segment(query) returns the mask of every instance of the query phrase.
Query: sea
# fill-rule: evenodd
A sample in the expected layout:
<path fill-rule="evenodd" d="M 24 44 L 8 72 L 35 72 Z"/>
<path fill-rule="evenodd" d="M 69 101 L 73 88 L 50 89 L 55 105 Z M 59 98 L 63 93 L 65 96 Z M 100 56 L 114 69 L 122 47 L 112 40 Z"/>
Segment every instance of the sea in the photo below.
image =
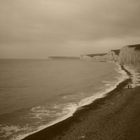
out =
<path fill-rule="evenodd" d="M 122 71 L 120 67 L 114 63 L 99 62 L 87 61 L 76 59 L 46 60 L 38 59 L 1 59 L 0 62 L 0 140 L 20 140 L 32 134 L 66 119 L 66 118 L 70 117 L 80 108 L 93 102 L 98 98 L 102 98 L 107 95 L 107 93 L 116 88 L 119 83 L 128 78 L 126 73 Z"/>

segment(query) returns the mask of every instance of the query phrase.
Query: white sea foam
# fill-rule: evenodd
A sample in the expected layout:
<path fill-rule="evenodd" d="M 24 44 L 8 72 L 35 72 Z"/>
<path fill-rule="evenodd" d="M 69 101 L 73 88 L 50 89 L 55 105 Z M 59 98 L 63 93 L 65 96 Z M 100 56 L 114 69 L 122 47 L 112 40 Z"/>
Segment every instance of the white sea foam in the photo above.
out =
<path fill-rule="evenodd" d="M 131 66 L 132 67 L 128 66 L 125 65 L 125 67 L 124 65 L 125 69 L 126 69 L 131 73 L 132 85 L 131 83 L 132 88 L 134 88 L 138 86 L 140 86 L 140 74 L 137 70 L 136 68 L 135 70 L 135 68 Z"/>
<path fill-rule="evenodd" d="M 2 136 L 5 137 L 5 138 L 11 135 L 12 135 L 13 132 L 18 132 L 19 131 L 19 127 L 17 126 L 5 126 L 1 127 L 0 133 L 5 135 Z"/>
<path fill-rule="evenodd" d="M 108 93 L 115 89 L 118 84 L 125 80 L 129 78 L 129 77 L 126 72 L 122 70 L 120 66 L 118 65 L 117 73 L 118 72 L 121 74 L 119 75 L 121 76 L 117 77 L 117 81 L 113 82 L 106 81 L 106 88 L 101 90 L 101 91 L 96 93 L 96 95 L 94 92 L 94 95 L 81 100 L 80 102 L 76 104 L 77 103 L 66 104 L 64 108 L 63 107 L 63 111 L 59 114 L 56 115 L 60 116 L 55 120 L 50 122 L 50 123 L 43 125 L 39 127 L 34 131 L 33 132 L 29 131 L 29 133 L 25 134 L 21 134 L 11 139 L 12 140 L 20 140 L 39 131 L 51 126 L 68 118 L 72 116 L 73 116 L 73 115 L 77 110 L 78 109 L 86 105 L 87 105 L 91 104 L 94 100 L 105 97 L 107 94 Z M 42 116 L 43 115 L 50 115 L 50 112 L 43 107 L 39 106 L 37 107 L 32 109 L 32 113 L 37 114 L 38 114 L 38 115 L 34 117 L 41 118 Z M 56 105 L 53 107 L 56 109 L 61 107 L 57 105 Z"/>
<path fill-rule="evenodd" d="M 24 139 L 24 138 L 37 132 L 51 126 L 58 123 L 59 122 L 60 122 L 72 116 L 75 111 L 76 111 L 77 107 L 77 105 L 75 104 L 67 104 L 65 108 L 61 114 L 61 115 L 62 116 L 57 119 L 51 122 L 46 125 L 43 125 L 37 128 L 37 130 L 32 132 L 30 131 L 29 133 L 25 134 L 21 134 L 11 139 L 12 140 L 19 140 Z"/>
<path fill-rule="evenodd" d="M 1 128 L 0 133 L 4 135 L 1 136 L 4 138 L 8 138 L 6 137 L 12 136 L 13 133 L 17 133 L 22 131 L 26 131 L 27 132 L 31 131 L 31 128 L 27 125 L 26 125 L 23 127 L 11 125 L 11 126 L 6 125 L 2 127 Z M 14 140 L 14 139 L 13 138 L 13 140 Z"/>
<path fill-rule="evenodd" d="M 78 107 L 80 107 L 91 104 L 94 100 L 99 99 L 104 97 L 110 92 L 114 90 L 117 86 L 117 85 L 129 77 L 127 75 L 125 72 L 120 72 L 122 71 L 121 68 L 119 72 L 123 75 L 122 76 L 118 77 L 118 79 L 116 83 L 115 82 L 115 85 L 113 81 L 111 85 L 111 83 L 107 84 L 107 88 L 103 89 L 103 90 L 98 92 L 92 96 L 90 97 L 88 97 L 82 100 L 81 101 L 78 105 Z"/>
<path fill-rule="evenodd" d="M 130 78 L 129 77 L 129 75 L 125 72 L 127 71 L 122 70 L 121 66 L 118 64 L 117 63 L 118 69 L 118 71 L 121 75 L 121 77 L 117 77 L 121 79 L 122 77 L 122 80 Z"/>
<path fill-rule="evenodd" d="M 47 110 L 45 106 L 36 106 L 38 107 L 33 107 L 31 110 L 31 114 L 30 112 L 31 118 L 42 119 L 43 117 L 47 117 L 54 116 L 55 113 L 57 113 L 53 110 Z"/>

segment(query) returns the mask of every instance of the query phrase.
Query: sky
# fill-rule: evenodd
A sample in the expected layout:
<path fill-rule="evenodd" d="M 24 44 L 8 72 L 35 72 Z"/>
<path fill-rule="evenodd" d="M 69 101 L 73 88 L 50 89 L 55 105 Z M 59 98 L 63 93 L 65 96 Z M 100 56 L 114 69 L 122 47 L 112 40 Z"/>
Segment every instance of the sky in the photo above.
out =
<path fill-rule="evenodd" d="M 79 56 L 80 54 L 95 53 L 100 53 L 105 52 L 111 49 L 117 49 L 122 47 L 126 45 L 140 43 L 140 1 L 138 0 L 0 0 L 0 58 L 46 58 L 51 55 Z"/>

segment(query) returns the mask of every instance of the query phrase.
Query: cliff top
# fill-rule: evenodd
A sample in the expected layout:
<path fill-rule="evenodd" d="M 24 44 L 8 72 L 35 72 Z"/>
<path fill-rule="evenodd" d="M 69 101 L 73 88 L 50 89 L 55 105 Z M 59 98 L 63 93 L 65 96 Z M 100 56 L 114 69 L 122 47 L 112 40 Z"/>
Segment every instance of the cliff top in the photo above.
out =
<path fill-rule="evenodd" d="M 136 44 L 134 45 L 130 45 L 127 47 L 134 48 L 136 49 L 134 50 L 139 50 L 140 52 L 140 44 Z"/>
<path fill-rule="evenodd" d="M 96 54 L 87 54 L 87 56 L 92 57 L 99 56 L 103 56 L 107 54 L 105 53 L 100 53 Z"/>
<path fill-rule="evenodd" d="M 120 53 L 120 50 L 119 49 L 117 50 L 110 50 L 112 51 L 117 55 L 121 54 Z"/>

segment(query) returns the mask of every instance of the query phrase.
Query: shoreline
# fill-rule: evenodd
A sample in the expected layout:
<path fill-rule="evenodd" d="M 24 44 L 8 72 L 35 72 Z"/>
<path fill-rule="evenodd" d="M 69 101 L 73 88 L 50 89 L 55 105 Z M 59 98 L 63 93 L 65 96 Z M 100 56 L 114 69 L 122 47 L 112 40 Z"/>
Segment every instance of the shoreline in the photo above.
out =
<path fill-rule="evenodd" d="M 79 109 L 70 117 L 57 123 L 42 130 L 32 134 L 22 139 L 23 140 L 45 140 L 47 138 L 48 140 L 52 140 L 59 136 L 62 136 L 66 130 L 67 131 L 73 124 L 75 124 L 80 121 L 81 116 L 82 116 L 89 112 L 88 111 L 92 110 L 96 110 L 97 109 L 107 100 L 108 100 L 113 97 L 115 93 L 119 92 L 127 85 L 131 82 L 131 73 L 127 70 L 126 70 L 124 66 L 121 66 L 121 70 L 125 71 L 125 72 L 129 77 L 130 78 L 126 79 L 118 84 L 115 89 L 107 93 L 102 97 L 95 100 L 90 104 L 84 106 Z"/>

